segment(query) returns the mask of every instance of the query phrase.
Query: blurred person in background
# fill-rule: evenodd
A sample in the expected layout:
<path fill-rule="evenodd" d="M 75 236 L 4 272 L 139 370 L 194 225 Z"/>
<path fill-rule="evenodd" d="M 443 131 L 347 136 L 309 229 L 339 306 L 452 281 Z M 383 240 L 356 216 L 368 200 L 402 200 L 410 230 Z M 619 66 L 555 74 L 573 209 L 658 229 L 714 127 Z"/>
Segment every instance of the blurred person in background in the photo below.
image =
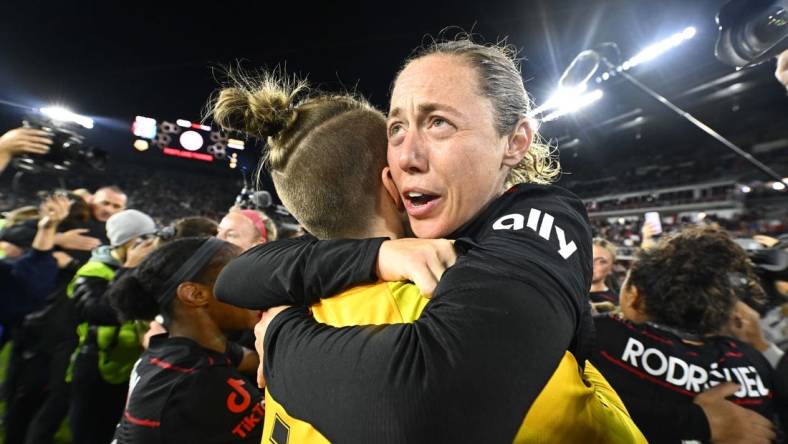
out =
<path fill-rule="evenodd" d="M 49 443 L 65 417 L 69 407 L 69 388 L 65 378 L 71 355 L 78 343 L 76 310 L 72 299 L 67 296 L 67 289 L 77 269 L 91 258 L 91 249 L 108 242 L 104 223 L 99 220 L 109 218 L 125 200 L 122 192 L 111 187 L 104 187 L 96 193 L 91 204 L 78 196 L 70 194 L 71 206 L 68 217 L 60 225 L 55 242 L 74 259 L 71 266 L 60 271 L 55 288 L 51 293 L 42 297 L 43 303 L 32 312 L 26 315 L 15 332 L 7 379 L 6 443 Z"/>
<path fill-rule="evenodd" d="M 265 243 L 269 241 L 269 231 L 263 218 L 262 214 L 258 211 L 250 209 L 234 209 L 222 218 L 219 224 L 217 237 L 228 242 L 235 244 L 245 251 L 257 245 Z"/>
<path fill-rule="evenodd" d="M 111 216 L 125 209 L 127 204 L 127 195 L 119 188 L 115 186 L 106 186 L 98 189 L 87 201 L 91 208 L 92 216 L 94 220 L 102 223 L 107 221 Z"/>
<path fill-rule="evenodd" d="M 615 245 L 603 238 L 593 238 L 593 271 L 592 282 L 589 294 L 592 303 L 598 311 L 609 311 L 615 308 L 618 304 L 618 294 L 615 288 L 611 288 L 615 279 L 613 272 L 616 259 L 616 249 Z"/>
<path fill-rule="evenodd" d="M 155 246 L 156 225 L 152 218 L 138 210 L 130 209 L 113 214 L 106 222 L 106 230 L 110 243 L 94 250 L 91 259 L 78 269 L 67 289 L 67 296 L 74 301 L 78 323 L 79 344 L 72 357 L 67 379 L 71 384 L 71 398 L 69 412 L 69 423 L 74 441 L 87 444 L 99 444 L 111 441 L 115 426 L 121 417 L 126 397 L 131 369 L 142 350 L 140 333 L 133 322 L 121 323 L 111 305 L 107 293 L 113 281 L 138 265 Z"/>
<path fill-rule="evenodd" d="M 746 253 L 723 231 L 708 227 L 685 229 L 642 252 L 631 268 L 620 294 L 621 314 L 611 314 L 595 317 L 596 345 L 591 361 L 600 369 L 623 399 L 634 419 L 650 442 L 678 443 L 684 440 L 761 443 L 771 442 L 776 436 L 771 422 L 786 400 L 786 393 L 777 391 L 772 367 L 765 357 L 751 346 L 725 334 L 740 295 L 762 293 Z M 733 394 L 732 402 L 724 400 Z"/>
<path fill-rule="evenodd" d="M 56 231 L 59 224 L 68 216 L 70 203 L 65 195 L 55 195 L 45 200 L 35 215 L 41 214 L 41 218 L 37 221 L 35 231 L 30 228 L 28 223 L 16 222 L 0 231 L 0 238 L 8 255 L 0 263 L 0 318 L 0 333 L 4 344 L 8 337 L 6 330 L 16 322 L 23 315 L 28 313 L 42 302 L 38 298 L 44 296 L 53 290 L 57 280 L 58 270 L 67 267 L 73 260 L 65 252 L 54 252 Z"/>

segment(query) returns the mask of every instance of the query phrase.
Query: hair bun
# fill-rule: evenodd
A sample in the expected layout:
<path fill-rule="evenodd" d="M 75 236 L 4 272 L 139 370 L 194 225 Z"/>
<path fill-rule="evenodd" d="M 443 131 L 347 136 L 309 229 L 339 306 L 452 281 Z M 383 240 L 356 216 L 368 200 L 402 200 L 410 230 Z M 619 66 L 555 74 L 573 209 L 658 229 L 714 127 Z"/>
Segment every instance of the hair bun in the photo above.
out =
<path fill-rule="evenodd" d="M 295 120 L 296 112 L 294 100 L 299 93 L 306 88 L 306 83 L 295 79 L 291 81 L 280 76 L 276 73 L 268 73 L 258 80 L 240 73 L 234 75 L 236 86 L 222 89 L 219 93 L 212 110 L 214 121 L 224 129 L 240 131 L 257 138 L 275 137 Z"/>

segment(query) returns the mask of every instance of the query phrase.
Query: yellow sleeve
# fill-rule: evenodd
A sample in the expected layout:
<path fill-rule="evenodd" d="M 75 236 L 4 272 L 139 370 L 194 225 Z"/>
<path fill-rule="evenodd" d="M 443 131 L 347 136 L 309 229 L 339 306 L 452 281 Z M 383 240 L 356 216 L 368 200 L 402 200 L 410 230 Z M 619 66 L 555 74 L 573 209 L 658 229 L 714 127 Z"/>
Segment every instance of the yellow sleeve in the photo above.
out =
<path fill-rule="evenodd" d="M 429 300 L 421 295 L 417 287 L 413 283 L 401 282 L 389 282 L 387 287 L 400 314 L 403 322 L 408 323 L 414 322 L 420 315 Z"/>

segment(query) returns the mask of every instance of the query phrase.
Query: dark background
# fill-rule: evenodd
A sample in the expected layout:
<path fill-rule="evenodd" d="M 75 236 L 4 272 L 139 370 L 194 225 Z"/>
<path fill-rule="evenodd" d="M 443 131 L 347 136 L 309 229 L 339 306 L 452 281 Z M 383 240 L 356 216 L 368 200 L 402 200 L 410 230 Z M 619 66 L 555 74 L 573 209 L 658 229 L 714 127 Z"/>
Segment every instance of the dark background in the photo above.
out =
<path fill-rule="evenodd" d="M 306 2 L 185 2 L 178 4 L 147 4 L 135 2 L 7 2 L 2 8 L 0 38 L 0 129 L 17 127 L 26 108 L 56 103 L 96 119 L 96 129 L 87 132 L 90 141 L 110 152 L 115 167 L 134 162 L 166 175 L 167 171 L 199 172 L 237 179 L 239 173 L 224 166 L 205 167 L 198 162 L 166 159 L 154 152 L 138 153 L 131 148 L 130 124 L 136 114 L 163 120 L 200 120 L 206 100 L 222 79 L 220 68 L 240 61 L 247 68 L 283 66 L 325 89 L 356 89 L 385 111 L 392 78 L 412 49 L 450 25 L 475 33 L 487 42 L 503 39 L 519 48 L 526 87 L 537 103 L 547 100 L 562 70 L 579 51 L 605 41 L 617 42 L 625 59 L 654 42 L 694 25 L 698 34 L 683 45 L 629 72 L 746 147 L 776 134 L 783 136 L 788 107 L 785 89 L 773 78 L 774 61 L 738 73 L 714 59 L 715 15 L 722 2 L 707 0 L 588 0 L 508 1 L 310 3 Z M 693 156 L 713 162 L 727 154 L 727 150 L 625 83 L 611 81 L 604 84 L 605 97 L 587 110 L 541 126 L 544 135 L 558 145 L 566 174 L 561 183 L 582 182 L 640 165 L 664 162 L 674 163 Z M 241 163 L 251 168 L 256 159 L 247 157 Z M 753 170 L 752 178 L 763 177 Z"/>

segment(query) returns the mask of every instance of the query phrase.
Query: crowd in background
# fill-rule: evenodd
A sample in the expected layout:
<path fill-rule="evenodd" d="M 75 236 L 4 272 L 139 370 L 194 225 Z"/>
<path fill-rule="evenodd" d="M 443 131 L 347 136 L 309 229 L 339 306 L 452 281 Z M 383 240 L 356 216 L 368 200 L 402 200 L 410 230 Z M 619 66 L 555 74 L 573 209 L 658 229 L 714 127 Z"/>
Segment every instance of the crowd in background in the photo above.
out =
<path fill-rule="evenodd" d="M 264 420 L 276 433 L 279 417 L 266 416 L 262 374 L 252 330 L 263 313 L 220 301 L 212 292 L 222 271 L 259 246 L 286 237 L 281 226 L 265 212 L 234 205 L 240 182 L 200 177 L 190 183 L 187 174 L 152 175 L 126 167 L 107 183 L 86 182 L 3 194 L 7 208 L 0 233 L 0 250 L 5 254 L 0 265 L 0 325 L 3 343 L 11 347 L 3 390 L 5 443 L 50 443 L 64 420 L 77 443 L 138 442 L 260 442 Z M 594 219 L 592 286 L 577 313 L 594 312 L 593 326 L 579 326 L 596 331 L 596 344 L 572 343 L 572 349 L 580 357 L 583 381 L 614 407 L 635 438 L 644 436 L 654 442 L 676 442 L 676 437 L 717 442 L 743 442 L 749 434 L 765 440 L 784 440 L 788 408 L 788 322 L 788 242 L 783 221 L 746 215 L 735 218 L 662 216 L 661 228 L 637 218 Z M 276 265 L 295 275 L 260 275 L 255 269 L 238 279 L 240 285 L 259 278 L 300 290 L 306 275 L 324 283 L 330 279 L 294 262 Z M 537 230 L 530 216 L 510 214 L 494 222 L 492 232 L 517 229 Z M 514 186 L 506 196 L 549 189 L 562 199 L 583 205 L 570 193 L 539 185 L 532 188 Z M 555 230 L 565 261 L 578 249 L 557 224 Z M 41 150 L 47 135 L 23 132 L 25 150 Z M 349 102 L 379 124 L 383 116 L 346 97 L 336 107 L 345 113 Z M 406 195 L 411 206 L 429 205 L 431 197 L 414 191 Z M 550 237 L 554 217 L 546 212 L 537 236 Z M 572 278 L 556 273 L 544 287 L 567 286 Z M 568 377 L 579 378 L 577 362 L 565 357 L 571 363 Z M 300 188 L 291 183 L 290 198 L 298 200 Z M 551 266 L 525 261 L 537 272 Z M 479 256 L 487 250 L 464 245 Z M 536 288 L 537 282 L 519 283 L 526 289 Z M 324 106 L 332 97 L 308 106 Z M 503 269 L 511 264 L 491 261 Z M 315 379 L 323 369 L 313 369 Z"/>

